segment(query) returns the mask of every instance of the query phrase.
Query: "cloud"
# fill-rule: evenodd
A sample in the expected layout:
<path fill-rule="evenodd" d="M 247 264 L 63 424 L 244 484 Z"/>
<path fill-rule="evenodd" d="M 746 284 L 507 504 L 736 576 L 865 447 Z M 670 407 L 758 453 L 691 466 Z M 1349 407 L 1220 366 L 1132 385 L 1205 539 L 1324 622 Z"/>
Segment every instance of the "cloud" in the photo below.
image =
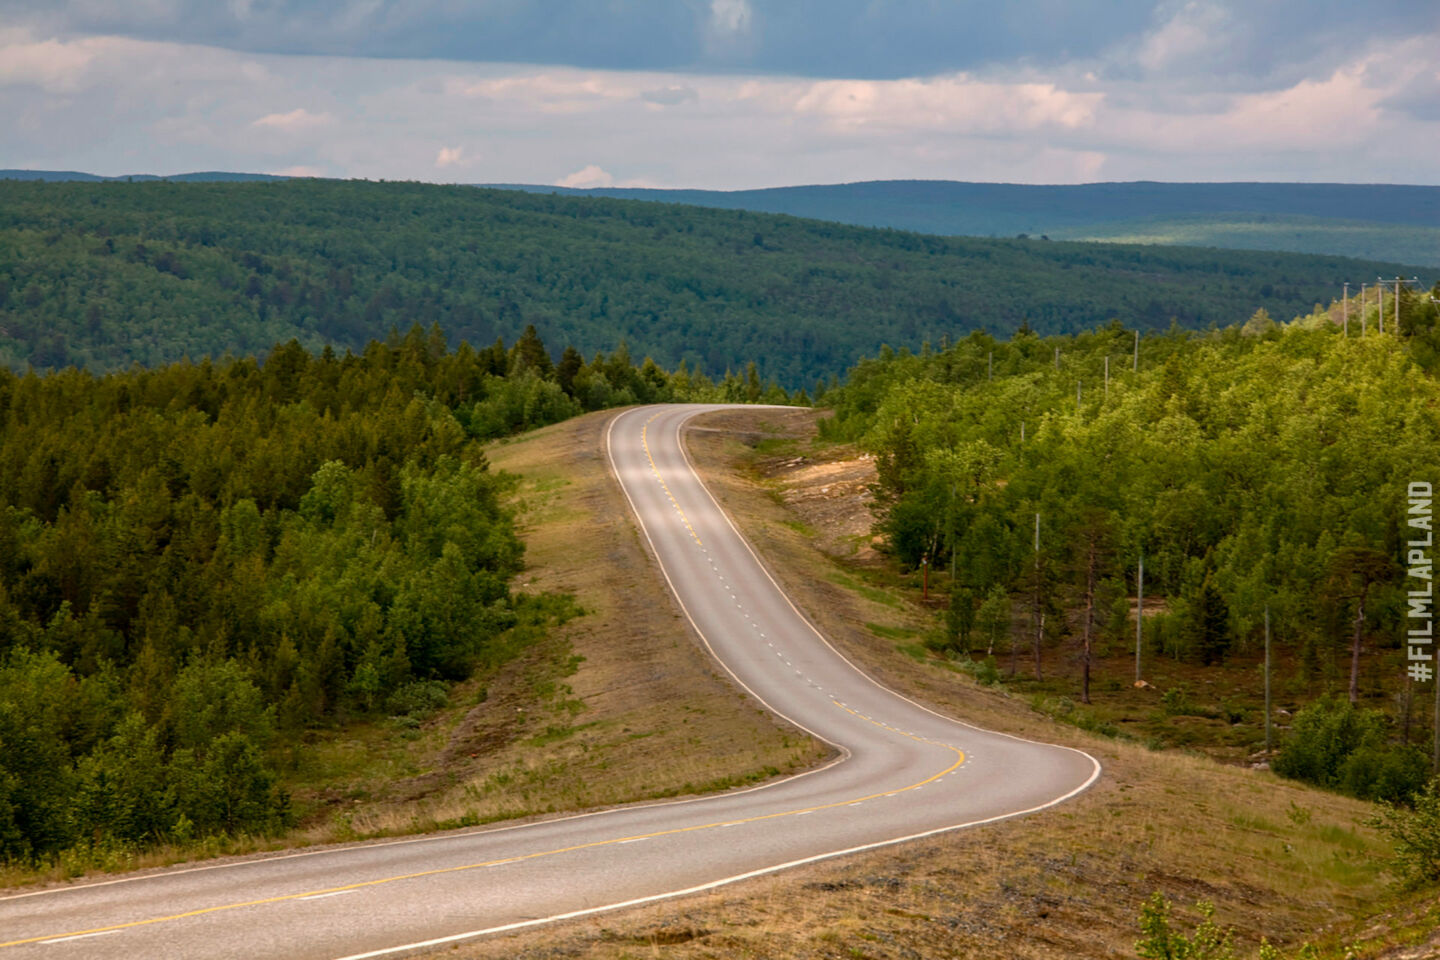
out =
<path fill-rule="evenodd" d="M 712 31 L 724 35 L 745 34 L 750 30 L 754 15 L 748 0 L 711 0 L 709 25 Z"/>
<path fill-rule="evenodd" d="M 260 117 L 252 122 L 252 126 L 263 127 L 289 131 L 301 130 L 331 123 L 335 119 L 327 113 L 313 113 L 303 108 L 297 108 L 285 113 L 273 113 Z"/>
<path fill-rule="evenodd" d="M 1381 101 L 1381 107 L 1401 113 L 1414 120 L 1433 122 L 1440 121 L 1440 72 L 1432 69 L 1421 69 L 1414 76 L 1403 82 L 1395 92 Z"/>
<path fill-rule="evenodd" d="M 331 175 L 325 170 L 316 166 L 300 164 L 269 171 L 273 175 L 303 178 L 323 178 Z"/>
<path fill-rule="evenodd" d="M 589 188 L 613 186 L 615 181 L 612 175 L 597 165 L 590 164 L 556 181 L 554 185 L 560 187 L 585 189 Z"/>
<path fill-rule="evenodd" d="M 100 40 L 84 40 L 65 42 L 54 40 L 35 41 L 27 30 L 0 30 L 0 84 L 34 85 L 49 92 L 68 92 L 80 88 L 91 63 L 106 41 Z"/>
<path fill-rule="evenodd" d="M 1218 52 L 1172 34 L 1144 66 L 1135 51 L 1106 58 L 1002 65 L 916 77 L 819 79 L 742 71 L 619 71 L 565 67 L 238 53 L 212 47 L 97 37 L 48 40 L 11 29 L 0 37 L 0 165 L 118 174 L 213 169 L 320 172 L 337 177 L 452 180 L 483 167 L 486 181 L 731 188 L 895 178 L 1072 182 L 1101 179 L 1226 180 L 1266 179 L 1436 182 L 1440 177 L 1426 150 L 1374 150 L 1374 143 L 1440 143 L 1436 69 L 1426 53 L 1440 40 L 1433 32 L 1399 43 L 1381 38 L 1355 41 L 1345 55 L 1286 72 L 1209 81 L 1199 64 Z M 756 42 L 768 43 L 778 8 L 753 0 Z M 1146 21 L 1157 37 L 1189 13 L 1179 4 Z M 279 0 L 255 1 L 250 16 L 263 19 Z"/>
<path fill-rule="evenodd" d="M 1055 84 L 983 82 L 963 74 L 924 80 L 879 81 L 820 81 L 806 86 L 793 101 L 794 114 L 818 117 L 837 129 L 868 130 L 886 134 L 898 130 L 931 130 L 953 134 L 984 134 L 1033 131 L 1049 127 L 1074 128 L 1093 124 L 1104 96 L 1098 93 L 1079 93 L 1060 89 Z"/>
<path fill-rule="evenodd" d="M 1136 60 L 1147 70 L 1154 72 L 1189 64 L 1204 63 L 1232 46 L 1229 35 L 1230 17 L 1225 9 L 1214 3 L 1191 0 L 1178 9 L 1172 17 L 1146 36 L 1140 45 Z"/>
<path fill-rule="evenodd" d="M 1204 72 L 1212 88 L 1229 89 L 1236 78 L 1281 77 L 1286 84 L 1315 73 L 1318 63 L 1333 66 L 1369 40 L 1395 40 L 1434 30 L 1426 0 L 1371 0 L 1364 4 L 1319 0 L 1007 0 L 1003 4 L 976 0 L 597 0 L 471 0 L 220 0 L 0 0 L 0 21 L 42 37 L 114 36 L 171 43 L 205 45 L 246 52 L 465 62 L 502 62 L 610 70 L 661 71 L 697 75 L 741 69 L 755 75 L 850 79 L 892 79 L 1035 66 L 1050 70 L 1066 63 L 1091 62 L 1119 70 Z"/>
<path fill-rule="evenodd" d="M 682 85 L 671 85 L 665 87 L 642 91 L 639 98 L 648 103 L 663 106 L 672 106 L 697 100 L 699 96 L 698 92 L 690 86 Z"/>

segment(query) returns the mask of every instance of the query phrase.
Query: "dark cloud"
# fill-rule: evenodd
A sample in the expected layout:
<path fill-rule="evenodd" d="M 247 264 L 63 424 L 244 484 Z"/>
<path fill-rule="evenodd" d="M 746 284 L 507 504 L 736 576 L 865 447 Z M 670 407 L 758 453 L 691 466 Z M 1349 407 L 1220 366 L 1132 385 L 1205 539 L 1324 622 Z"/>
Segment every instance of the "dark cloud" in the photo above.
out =
<path fill-rule="evenodd" d="M 1433 122 L 1440 121 L 1440 72 L 1428 71 L 1418 75 L 1412 79 L 1402 88 L 1381 102 L 1381 106 L 1401 113 L 1415 120 Z"/>
<path fill-rule="evenodd" d="M 1103 60 L 1124 71 L 1127 52 L 1174 20 L 1189 18 L 1224 33 L 1224 45 L 1175 62 L 1174 69 L 1253 77 L 1281 74 L 1379 36 L 1434 31 L 1440 12 L 1432 0 L 1266 0 L 944 0 L 469 0 L 135 0 L 125 4 L 88 0 L 0 0 L 0 22 L 62 35 L 107 34 L 214 45 L 242 51 L 560 64 L 589 68 L 682 71 L 727 70 L 820 77 L 895 78 L 1003 65 L 1036 65 Z"/>

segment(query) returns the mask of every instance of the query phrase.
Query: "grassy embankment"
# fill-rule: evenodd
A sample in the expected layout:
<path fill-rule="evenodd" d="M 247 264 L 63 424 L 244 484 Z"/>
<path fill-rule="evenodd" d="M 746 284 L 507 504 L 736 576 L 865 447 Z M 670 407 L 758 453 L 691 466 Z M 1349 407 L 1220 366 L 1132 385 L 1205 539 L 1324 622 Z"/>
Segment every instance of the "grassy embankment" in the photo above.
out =
<path fill-rule="evenodd" d="M 114 854 L 113 862 L 59 863 L 40 869 L 9 867 L 0 873 L 0 887 L 68 879 L 83 873 L 153 868 L 184 861 L 440 830 L 743 786 L 808 767 L 827 756 L 824 748 L 745 701 L 692 640 L 629 519 L 628 509 L 609 472 L 601 443 L 608 412 L 573 419 L 496 445 L 487 451 L 493 468 L 517 475 L 512 500 L 527 549 L 526 567 L 514 587 L 522 592 L 572 596 L 582 612 L 559 626 L 531 627 L 526 649 L 495 672 L 452 687 L 448 704 L 418 722 L 410 717 L 351 723 L 336 729 L 310 731 L 290 752 L 284 778 L 300 822 L 284 836 L 223 838 Z"/>
<path fill-rule="evenodd" d="M 759 466 L 802 454 L 824 458 L 854 454 L 813 447 L 813 413 L 742 412 L 710 420 L 733 430 L 692 432 L 691 450 L 709 484 L 800 606 L 839 647 L 883 682 L 949 714 L 997 729 L 1083 748 L 1101 759 L 1107 773 L 1091 791 L 1057 811 L 805 868 L 657 906 L 473 944 L 445 954 L 469 958 L 556 957 L 614 960 L 630 957 L 1132 957 L 1139 906 L 1153 892 L 1162 890 L 1188 919 L 1197 900 L 1214 901 L 1220 922 L 1235 926 L 1240 956 L 1255 955 L 1262 935 L 1292 951 L 1308 940 L 1338 959 L 1353 945 L 1356 958 L 1429 956 L 1425 948 L 1392 953 L 1395 944 L 1419 944 L 1440 925 L 1433 893 L 1399 896 L 1389 890 L 1383 841 L 1364 825 L 1370 805 L 1195 754 L 1163 751 L 1065 726 L 1032 709 L 1027 699 L 980 685 L 937 659 L 915 655 L 914 639 L 933 622 L 906 584 L 889 582 L 866 567 L 819 551 L 805 521 L 784 506 L 781 485 L 766 479 Z"/>

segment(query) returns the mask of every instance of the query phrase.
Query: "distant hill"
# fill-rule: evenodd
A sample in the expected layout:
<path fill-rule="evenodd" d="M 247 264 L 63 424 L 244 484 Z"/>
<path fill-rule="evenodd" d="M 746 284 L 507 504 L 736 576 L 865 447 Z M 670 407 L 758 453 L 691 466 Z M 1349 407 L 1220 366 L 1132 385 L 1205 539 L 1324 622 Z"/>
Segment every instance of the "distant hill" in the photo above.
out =
<path fill-rule="evenodd" d="M 410 183 L 310 180 L 257 183 L 55 183 L 0 180 L 0 364 L 14 368 L 74 365 L 109 370 L 206 355 L 259 353 L 292 336 L 314 349 L 326 344 L 358 348 L 393 328 L 438 323 L 454 338 L 485 345 L 500 335 L 511 341 L 530 323 L 554 349 L 571 342 L 588 356 L 626 341 L 636 358 L 649 354 L 668 369 L 683 360 L 714 375 L 756 361 L 762 374 L 793 388 L 842 371 L 883 344 L 915 348 L 983 328 L 1004 336 L 1026 323 L 1039 333 L 1073 332 L 1118 320 L 1128 326 L 1163 330 L 1173 321 L 1196 329 L 1245 321 L 1259 306 L 1285 320 L 1339 295 L 1338 281 L 1411 270 L 1394 263 L 1281 253 L 1009 239 L 946 238 L 735 210 Z"/>
<path fill-rule="evenodd" d="M 1385 259 L 1432 266 L 1440 265 L 1440 186 L 1285 183 L 1103 183 L 1061 186 L 930 181 L 873 181 L 856 183 L 726 191 L 613 188 L 576 189 L 530 185 L 494 185 L 512 189 L 677 203 L 785 214 L 872 227 L 886 227 L 942 235 L 995 236 L 1046 235 L 1050 238 L 1216 246 L 1239 249 L 1280 250 Z"/>
<path fill-rule="evenodd" d="M 279 175 L 209 171 L 187 173 L 164 176 L 149 174 L 141 174 L 107 177 L 75 171 L 53 171 L 10 169 L 0 169 L 0 180 L 44 181 L 49 182 L 147 182 L 165 180 L 176 182 L 267 182 L 290 179 Z"/>

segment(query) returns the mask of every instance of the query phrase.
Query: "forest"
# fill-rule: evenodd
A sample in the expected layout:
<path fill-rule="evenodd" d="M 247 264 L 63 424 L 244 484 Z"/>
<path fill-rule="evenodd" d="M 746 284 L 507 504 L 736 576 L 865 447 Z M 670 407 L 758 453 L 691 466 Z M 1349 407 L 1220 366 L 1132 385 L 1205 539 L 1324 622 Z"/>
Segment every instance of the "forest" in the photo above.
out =
<path fill-rule="evenodd" d="M 1173 329 L 1142 337 L 1116 323 L 1073 337 L 1042 337 L 1025 330 L 1006 342 L 978 333 L 921 353 L 885 351 L 856 365 L 844 386 L 825 395 L 835 415 L 821 422 L 822 438 L 857 442 L 877 458 L 879 527 L 896 563 L 911 569 L 928 560 L 949 592 L 943 645 L 962 657 L 991 655 L 980 674 L 1040 677 L 1059 662 L 1080 663 L 1074 700 L 1091 703 L 1091 668 L 1097 648 L 1132 644 L 1139 569 L 1143 558 L 1147 654 L 1213 666 L 1261 647 L 1268 619 L 1286 676 L 1307 684 L 1334 669 L 1333 698 L 1320 698 L 1300 713 L 1275 769 L 1364 797 L 1404 798 L 1429 777 L 1429 753 L 1410 743 L 1429 711 L 1404 681 L 1402 644 L 1406 628 L 1407 484 L 1434 481 L 1440 450 L 1440 330 L 1434 298 L 1436 291 L 1403 292 L 1398 323 L 1379 335 L 1374 305 L 1363 319 L 1352 302 L 1348 335 L 1340 303 L 1281 324 L 1260 309 L 1244 325 L 1204 334 Z"/>
<path fill-rule="evenodd" d="M 885 343 L 913 348 L 980 328 L 1006 337 L 1024 325 L 1043 334 L 1075 333 L 1115 319 L 1146 330 L 1223 326 L 1241 322 L 1258 306 L 1286 318 L 1334 295 L 1340 281 L 1396 275 L 1400 265 L 1309 255 L 1015 239 L 945 238 L 767 214 L 635 201 L 420 184 L 354 181 L 55 183 L 0 180 L 0 365 L 17 371 L 75 366 L 97 372 L 259 352 L 294 337 L 306 348 L 359 349 L 394 326 L 441 324 L 451 336 L 477 344 L 517 337 L 530 324 L 550 343 L 571 343 L 588 355 L 624 341 L 669 369 L 681 363 L 717 378 L 755 361 L 761 375 L 793 389 L 835 376 Z"/>
<path fill-rule="evenodd" d="M 291 812 L 276 769 L 281 750 L 308 728 L 406 712 L 477 670 L 493 668 L 515 654 L 526 633 L 511 628 L 550 615 L 555 604 L 510 590 L 524 553 L 505 501 L 507 480 L 489 471 L 481 442 L 594 409 L 637 402 L 703 400 L 789 402 L 785 392 L 750 373 L 721 383 L 631 360 L 624 349 L 585 360 L 571 347 L 556 362 L 532 328 L 511 345 L 449 349 L 440 328 L 415 329 L 351 352 L 311 354 L 293 340 L 270 349 L 267 358 L 175 363 L 101 376 L 72 369 L 46 375 L 0 373 L 0 858 L 37 863 L 77 847 L 174 842 L 233 832 L 264 833 L 286 825 Z"/>

